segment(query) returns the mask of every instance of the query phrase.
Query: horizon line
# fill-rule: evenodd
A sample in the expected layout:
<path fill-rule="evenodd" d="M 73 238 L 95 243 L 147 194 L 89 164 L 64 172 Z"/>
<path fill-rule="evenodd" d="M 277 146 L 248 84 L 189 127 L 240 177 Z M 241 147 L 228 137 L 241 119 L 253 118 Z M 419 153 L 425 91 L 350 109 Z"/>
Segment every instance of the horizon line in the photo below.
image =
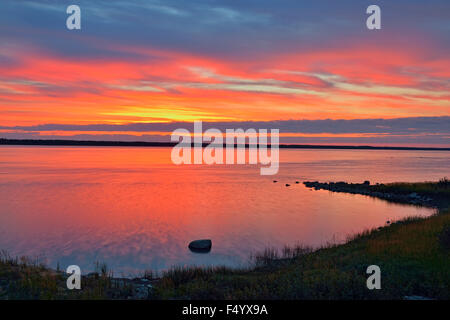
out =
<path fill-rule="evenodd" d="M 181 144 L 178 142 L 155 142 L 137 141 L 107 141 L 85 140 L 45 139 L 14 139 L 0 138 L 0 145 L 27 145 L 50 146 L 94 146 L 141 147 L 171 147 Z M 381 146 L 359 145 L 329 145 L 299 144 L 284 144 L 278 144 L 278 148 L 289 149 L 343 149 L 366 150 L 407 150 L 430 151 L 450 151 L 450 147 L 416 147 L 394 146 Z M 212 146 L 220 146 L 220 144 L 203 143 L 201 147 Z M 243 146 L 247 148 L 254 146 L 247 143 L 244 145 L 240 145 L 234 144 L 235 147 Z M 271 144 L 267 144 L 267 147 L 271 147 Z M 194 143 L 190 144 L 192 148 Z M 222 143 L 222 147 L 226 145 Z M 185 144 L 186 147 L 189 144 Z"/>

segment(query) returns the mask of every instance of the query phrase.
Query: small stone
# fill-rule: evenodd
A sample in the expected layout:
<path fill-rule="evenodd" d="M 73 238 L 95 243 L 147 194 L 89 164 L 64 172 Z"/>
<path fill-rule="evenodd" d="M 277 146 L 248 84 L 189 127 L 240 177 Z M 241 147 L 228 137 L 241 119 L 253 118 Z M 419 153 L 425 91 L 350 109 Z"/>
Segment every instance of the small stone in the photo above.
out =
<path fill-rule="evenodd" d="M 197 240 L 190 242 L 188 247 L 193 251 L 207 252 L 211 250 L 212 245 L 212 241 L 208 239 L 200 239 L 202 240 Z"/>

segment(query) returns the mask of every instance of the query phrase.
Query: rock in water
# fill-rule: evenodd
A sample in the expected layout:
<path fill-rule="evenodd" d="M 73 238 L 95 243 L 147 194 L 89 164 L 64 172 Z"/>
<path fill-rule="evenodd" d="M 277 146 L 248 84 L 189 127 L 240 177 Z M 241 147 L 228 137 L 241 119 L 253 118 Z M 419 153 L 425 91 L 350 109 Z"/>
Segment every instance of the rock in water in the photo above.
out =
<path fill-rule="evenodd" d="M 188 246 L 191 251 L 198 252 L 209 252 L 211 249 L 212 245 L 212 241 L 208 239 L 203 239 L 199 240 L 196 240 L 189 243 L 189 246 Z"/>

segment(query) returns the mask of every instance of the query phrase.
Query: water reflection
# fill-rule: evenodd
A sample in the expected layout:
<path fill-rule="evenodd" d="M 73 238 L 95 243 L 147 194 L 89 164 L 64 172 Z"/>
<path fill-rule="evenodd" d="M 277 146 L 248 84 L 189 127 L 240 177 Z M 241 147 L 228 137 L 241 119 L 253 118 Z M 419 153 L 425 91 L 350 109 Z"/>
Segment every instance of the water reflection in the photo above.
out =
<path fill-rule="evenodd" d="M 311 150 L 281 150 L 280 173 L 275 176 L 260 176 L 258 169 L 250 165 L 190 166 L 175 166 L 170 161 L 170 149 L 155 148 L 63 147 L 1 147 L 0 214 L 0 247 L 18 255 L 46 255 L 48 264 L 55 266 L 58 261 L 62 267 L 78 263 L 84 272 L 92 271 L 95 261 L 105 261 L 115 272 L 127 274 L 139 272 L 145 269 L 161 270 L 172 265 L 221 265 L 240 266 L 246 264 L 251 253 L 269 247 L 280 247 L 299 243 L 316 246 L 332 241 L 341 241 L 351 234 L 411 215 L 430 215 L 433 211 L 429 209 L 388 203 L 384 201 L 363 196 L 310 190 L 295 181 L 308 180 L 361 182 L 367 180 L 375 182 L 436 180 L 449 172 L 448 153 L 407 151 Z M 188 244 L 194 239 L 213 239 L 214 249 L 208 254 L 199 255 L 188 250 Z"/>

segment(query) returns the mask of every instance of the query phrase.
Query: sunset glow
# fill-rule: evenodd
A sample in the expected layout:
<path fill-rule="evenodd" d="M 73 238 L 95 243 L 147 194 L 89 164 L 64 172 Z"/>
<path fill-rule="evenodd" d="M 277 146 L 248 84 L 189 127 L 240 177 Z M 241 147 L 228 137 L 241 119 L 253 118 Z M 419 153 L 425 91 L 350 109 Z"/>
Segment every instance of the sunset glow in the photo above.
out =
<path fill-rule="evenodd" d="M 356 24 L 365 17 L 351 17 L 348 23 L 332 31 L 333 36 L 317 32 L 333 25 L 325 15 L 319 17 L 322 25 L 309 33 L 305 29 L 311 22 L 303 16 L 305 10 L 317 14 L 314 6 L 299 8 L 298 16 L 285 21 L 286 33 L 269 32 L 271 26 L 277 27 L 278 16 L 256 12 L 245 6 L 220 10 L 216 7 L 207 8 L 217 16 L 217 21 L 199 21 L 183 29 L 187 14 L 192 18 L 198 13 L 176 6 L 148 6 L 144 11 L 157 17 L 170 19 L 174 24 L 158 26 L 141 20 L 141 27 L 130 19 L 118 18 L 117 10 L 134 13 L 135 6 L 124 7 L 119 3 L 83 3 L 86 16 L 83 29 L 73 33 L 56 23 L 64 18 L 64 6 L 52 1 L 44 5 L 24 1 L 20 6 L 7 0 L 1 13 L 0 78 L 0 127 L 3 137 L 46 137 L 43 133 L 15 127 L 23 127 L 47 124 L 67 124 L 71 125 L 188 122 L 198 120 L 210 122 L 235 121 L 265 121 L 301 119 L 383 119 L 421 117 L 443 117 L 446 126 L 450 112 L 450 64 L 447 45 L 439 39 L 448 39 L 448 21 L 438 20 L 432 28 L 408 33 L 406 41 L 403 31 L 422 10 L 439 10 L 421 7 L 418 2 L 415 10 L 401 18 L 402 25 L 387 14 L 384 29 L 373 33 Z M 34 22 L 9 21 L 8 12 L 35 17 Z M 248 30 L 233 36 L 232 31 L 239 26 L 263 28 L 254 40 L 250 37 L 257 30 Z M 198 45 L 184 44 L 188 39 L 177 40 L 184 33 L 192 34 L 190 39 Z M 433 143 L 445 145 L 448 141 L 448 131 Z M 211 24 L 210 34 L 206 29 L 194 37 L 196 28 Z M 135 30 L 141 38 L 124 31 L 119 26 L 124 29 Z M 96 139 L 94 132 L 77 130 Z M 149 28 L 167 28 L 158 34 Z M 243 16 L 241 21 L 234 20 L 233 14 Z M 220 35 L 227 45 L 213 38 Z M 106 33 L 105 26 L 118 32 Z M 65 138 L 70 134 L 51 133 Z M 353 132 L 352 136 L 363 136 L 361 132 Z M 224 24 L 229 26 L 229 31 L 224 30 Z M 321 135 L 328 132 L 325 127 Z M 99 16 L 102 9 L 103 19 Z"/>

